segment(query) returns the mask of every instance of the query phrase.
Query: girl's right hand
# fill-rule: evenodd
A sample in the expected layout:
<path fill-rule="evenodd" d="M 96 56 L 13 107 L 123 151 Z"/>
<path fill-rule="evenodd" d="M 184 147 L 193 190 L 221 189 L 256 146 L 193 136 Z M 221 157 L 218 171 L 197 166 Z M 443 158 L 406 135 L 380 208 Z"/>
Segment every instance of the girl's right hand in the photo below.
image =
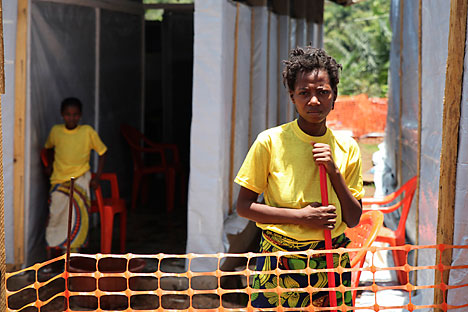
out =
<path fill-rule="evenodd" d="M 332 205 L 326 206 L 322 206 L 322 204 L 317 202 L 313 202 L 301 209 L 299 209 L 300 217 L 300 224 L 311 227 L 322 229 L 334 229 L 336 222 L 337 215 L 336 212 L 336 207 Z"/>

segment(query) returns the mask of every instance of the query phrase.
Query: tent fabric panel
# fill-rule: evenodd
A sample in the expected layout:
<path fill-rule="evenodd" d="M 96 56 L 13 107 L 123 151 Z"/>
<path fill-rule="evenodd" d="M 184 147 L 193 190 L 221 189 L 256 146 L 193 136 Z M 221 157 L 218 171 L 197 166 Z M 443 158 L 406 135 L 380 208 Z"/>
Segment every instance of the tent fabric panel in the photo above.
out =
<path fill-rule="evenodd" d="M 225 127 L 223 137 L 225 148 L 223 158 L 226 165 L 223 170 L 220 171 L 222 175 L 224 191 L 222 194 L 222 200 L 218 208 L 222 210 L 223 221 L 228 215 L 231 203 L 229 203 L 229 192 L 233 185 L 233 181 L 230 180 L 231 150 L 231 139 L 236 137 L 231 132 L 232 126 L 232 122 L 238 122 L 235 116 L 232 115 L 234 88 L 233 80 L 234 76 L 234 69 L 235 47 L 234 40 L 236 33 L 236 15 L 239 14 L 238 30 L 238 41 L 240 37 L 241 17 L 241 4 L 239 4 L 239 13 L 237 11 L 237 7 L 236 3 L 228 2 L 222 8 L 222 36 L 223 61 L 223 69 L 221 78 L 223 83 L 222 90 L 223 97 L 222 104 L 224 108 L 223 113 L 223 118 L 218 120 L 217 126 Z M 237 64 L 236 75 L 239 79 L 240 75 L 238 69 L 241 62 L 247 61 L 251 58 L 242 59 L 237 51 Z M 238 42 L 238 51 L 243 48 Z M 250 51 L 250 44 L 245 49 Z M 235 140 L 234 142 L 234 158 L 235 156 Z M 235 97 L 239 96 L 237 89 Z M 249 79 L 246 75 L 243 79 Z M 223 231 L 223 226 L 221 225 L 221 231 Z M 237 126 L 235 131 L 239 130 Z M 235 198 L 235 192 L 232 197 Z"/>
<path fill-rule="evenodd" d="M 13 165 L 14 123 L 14 93 L 14 82 L 15 68 L 14 64 L 15 56 L 16 31 L 17 9 L 17 1 L 3 2 L 2 12 L 4 21 L 3 26 L 4 33 L 5 83 L 5 94 L 1 95 L 2 122 L 3 142 L 3 158 L 4 200 L 5 250 L 7 263 L 14 263 L 14 233 L 13 222 L 14 218 L 13 205 Z"/>
<path fill-rule="evenodd" d="M 251 118 L 250 113 L 251 100 L 250 97 L 250 89 L 251 83 L 250 79 L 251 57 L 251 7 L 240 3 L 239 9 L 238 49 L 237 52 L 237 71 L 236 76 L 237 80 L 236 101 L 235 130 L 234 137 L 233 179 L 235 177 L 243 162 L 249 148 L 249 131 Z M 237 183 L 231 182 L 233 189 L 233 202 L 228 204 L 235 206 L 238 192 L 240 188 Z"/>
<path fill-rule="evenodd" d="M 419 2 L 415 1 L 404 2 L 403 27 L 403 49 L 401 87 L 402 87 L 401 126 L 401 142 L 402 150 L 400 164 L 401 162 L 401 171 L 399 185 L 401 185 L 417 174 L 418 142 L 418 131 L 419 91 L 418 70 L 419 46 L 418 42 L 419 14 Z M 407 220 L 406 229 L 407 236 L 410 242 L 415 243 L 417 235 L 416 220 L 416 211 L 417 203 L 414 201 Z M 395 220 L 398 222 L 399 218 Z"/>
<path fill-rule="evenodd" d="M 292 120 L 292 117 L 289 110 L 290 104 L 288 95 L 285 87 L 283 86 L 282 77 L 281 75 L 283 66 L 282 61 L 287 59 L 289 51 L 290 39 L 289 35 L 290 31 L 289 16 L 284 15 L 280 15 L 278 18 L 278 41 L 278 57 L 277 64 L 278 78 L 276 87 L 278 92 L 277 107 L 277 121 L 275 125 L 280 125 Z"/>
<path fill-rule="evenodd" d="M 459 133 L 457 175 L 455 203 L 454 230 L 453 245 L 468 245 L 468 234 L 466 230 L 468 227 L 468 104 L 468 55 L 465 53 L 463 85 L 462 94 L 462 102 Z M 448 290 L 448 304 L 460 305 L 465 303 L 459 298 L 466 298 L 466 292 L 461 289 Z M 466 265 L 468 262 L 468 252 L 464 249 L 456 250 L 452 253 L 452 266 Z M 449 279 L 450 285 L 462 285 L 468 283 L 468 276 L 460 270 L 452 270 Z M 468 43 L 468 37 L 465 44 L 465 50 Z M 464 309 L 456 309 L 454 311 L 461 311 Z"/>
<path fill-rule="evenodd" d="M 296 42 L 297 46 L 303 47 L 307 45 L 307 39 L 306 41 L 307 31 L 307 23 L 305 19 L 299 19 L 297 20 L 296 37 Z"/>
<path fill-rule="evenodd" d="M 99 135 L 108 148 L 105 164 L 105 171 L 117 173 L 120 189 L 124 196 L 131 193 L 132 169 L 132 162 L 128 145 L 122 138 L 120 134 L 120 125 L 125 122 L 139 129 L 141 124 L 141 119 L 142 53 L 142 25 L 141 16 L 115 11 L 101 10 L 100 28 L 99 85 Z"/>
<path fill-rule="evenodd" d="M 91 8 L 33 1 L 31 7 L 31 32 L 30 101 L 27 108 L 27 129 L 26 134 L 27 142 L 26 153 L 30 155 L 30 163 L 25 165 L 27 172 L 26 192 L 30 187 L 25 199 L 26 231 L 26 264 L 30 265 L 41 259 L 44 255 L 45 248 L 44 233 L 48 210 L 47 206 L 48 184 L 40 163 L 39 152 L 45 142 L 51 127 L 55 124 L 62 123 L 60 112 L 60 103 L 66 97 L 74 96 L 79 98 L 83 104 L 83 111 L 81 123 L 93 125 L 94 117 L 94 99 L 95 33 L 95 11 Z"/>
<path fill-rule="evenodd" d="M 315 32 L 314 23 L 312 22 L 307 22 L 307 33 L 306 40 L 307 44 L 309 44 L 313 46 L 315 46 L 315 41 L 314 43 L 315 38 L 315 36 L 314 38 Z"/>
<path fill-rule="evenodd" d="M 267 99 L 268 110 L 267 123 L 266 128 L 270 128 L 277 125 L 278 86 L 278 81 L 282 81 L 278 70 L 280 62 L 278 54 L 278 30 L 279 16 L 275 14 L 270 13 L 270 36 L 268 52 L 268 58 L 269 62 L 268 67 L 268 101 Z"/>
<path fill-rule="evenodd" d="M 224 1 L 212 0 L 195 0 L 194 25 L 195 32 L 194 45 L 193 100 L 193 109 L 191 135 L 191 149 L 188 210 L 187 252 L 204 253 L 215 253 L 223 251 L 225 247 L 222 242 L 224 218 L 228 210 L 227 204 L 228 182 L 230 129 L 232 93 L 233 47 L 231 45 L 234 31 L 236 8 L 231 4 Z M 191 269 L 207 270 L 212 269 L 216 262 L 206 262 Z"/>
<path fill-rule="evenodd" d="M 436 0 L 431 0 L 424 3 L 422 10 L 422 105 L 421 160 L 419 208 L 420 212 L 419 229 L 419 245 L 436 244 L 436 236 L 438 209 L 438 200 L 440 165 L 440 160 L 442 129 L 442 117 L 448 42 L 450 7 Z M 434 265 L 435 256 L 418 255 L 418 265 Z M 424 285 L 433 282 L 434 275 L 421 273 L 418 277 L 418 283 Z M 435 19 L 439 22 L 434 23 Z"/>
<path fill-rule="evenodd" d="M 396 189 L 397 184 L 396 180 L 397 174 L 396 170 L 397 166 L 397 160 L 396 158 L 398 153 L 400 132 L 399 127 L 400 88 L 399 81 L 400 55 L 400 21 L 400 4 L 399 0 L 392 0 L 390 10 L 390 22 L 392 29 L 392 36 L 390 54 L 389 78 L 388 76 L 390 88 L 388 96 L 388 106 L 384 144 L 385 148 L 382 167 L 381 176 L 375 179 L 376 184 L 375 197 L 382 197 L 392 192 Z M 391 225 L 388 226 L 395 228 L 395 224 L 394 217 L 387 217 Z"/>
<path fill-rule="evenodd" d="M 253 89 L 253 103 L 251 120 L 251 126 L 252 130 L 251 137 L 251 141 L 249 145 L 255 140 L 258 134 L 266 128 L 266 109 L 268 104 L 267 101 L 267 79 L 268 53 L 268 11 L 267 7 L 259 6 L 251 8 L 254 10 L 254 23 L 255 27 L 254 36 L 254 51 L 252 68 L 253 72 L 251 84 Z"/>
<path fill-rule="evenodd" d="M 301 46 L 300 45 L 297 40 L 297 34 L 299 27 L 299 20 L 295 18 L 290 18 L 290 24 L 289 22 L 290 27 L 289 34 L 290 35 L 289 42 L 288 54 L 287 54 L 285 59 L 289 58 L 289 50 L 293 49 L 299 46 Z M 283 84 L 282 82 L 281 84 L 281 88 L 286 91 L 287 100 L 286 105 L 286 111 L 287 121 L 289 121 L 295 119 L 295 107 L 292 102 L 289 101 L 290 97 L 288 93 Z M 284 66 L 281 59 L 281 67 L 282 65 L 281 71 Z"/>

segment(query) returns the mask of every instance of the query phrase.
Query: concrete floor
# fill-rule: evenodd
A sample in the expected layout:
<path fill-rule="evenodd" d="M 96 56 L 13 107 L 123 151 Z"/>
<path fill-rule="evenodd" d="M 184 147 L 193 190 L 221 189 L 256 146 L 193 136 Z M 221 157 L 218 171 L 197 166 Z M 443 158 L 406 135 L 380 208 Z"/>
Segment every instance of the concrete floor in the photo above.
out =
<path fill-rule="evenodd" d="M 358 311 L 375 311 L 374 306 L 376 303 L 387 312 L 393 312 L 408 311 L 407 309 L 399 308 L 389 308 L 394 307 L 402 306 L 409 303 L 409 292 L 397 289 L 390 289 L 377 292 L 377 296 L 373 291 L 366 290 L 361 293 L 356 300 L 356 307 L 368 307 L 371 309 L 364 309 Z M 375 281 L 378 286 L 399 286 L 396 273 L 395 271 L 377 271 L 375 274 Z M 391 252 L 387 250 L 385 251 L 376 252 L 374 258 L 374 265 L 379 268 L 392 267 L 394 264 Z M 373 274 L 369 271 L 365 271 L 361 273 L 360 286 L 371 286 L 373 283 Z M 364 267 L 369 267 L 372 262 L 372 255 L 369 251 L 367 255 Z M 413 297 L 411 301 L 416 304 L 421 298 Z M 374 243 L 375 246 L 385 246 L 385 244 L 378 243 Z"/>

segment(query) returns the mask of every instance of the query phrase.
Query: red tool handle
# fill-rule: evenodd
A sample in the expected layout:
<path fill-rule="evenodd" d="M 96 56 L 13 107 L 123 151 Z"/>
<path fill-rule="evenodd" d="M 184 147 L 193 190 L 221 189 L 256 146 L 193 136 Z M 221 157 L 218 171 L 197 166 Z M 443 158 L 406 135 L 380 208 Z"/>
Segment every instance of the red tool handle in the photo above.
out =
<path fill-rule="evenodd" d="M 320 186 L 321 192 L 322 206 L 328 206 L 329 202 L 328 201 L 327 178 L 327 174 L 324 165 L 319 165 L 320 181 Z M 325 244 L 325 248 L 328 250 L 334 249 L 332 247 L 331 231 L 324 229 Z M 332 290 L 329 291 L 330 307 L 336 307 L 337 305 L 336 292 Z M 334 267 L 333 258 L 333 254 L 327 252 L 326 256 L 327 268 L 332 270 Z M 328 276 L 328 286 L 331 288 L 335 287 L 335 277 L 334 272 L 329 271 L 331 272 L 327 272 Z"/>

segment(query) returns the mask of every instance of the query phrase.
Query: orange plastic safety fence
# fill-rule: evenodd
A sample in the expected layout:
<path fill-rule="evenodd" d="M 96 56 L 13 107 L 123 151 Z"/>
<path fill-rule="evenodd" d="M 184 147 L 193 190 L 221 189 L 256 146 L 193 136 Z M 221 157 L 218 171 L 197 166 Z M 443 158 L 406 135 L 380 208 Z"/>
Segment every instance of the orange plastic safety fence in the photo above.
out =
<path fill-rule="evenodd" d="M 460 285 L 414 285 L 410 283 L 403 285 L 380 285 L 375 278 L 379 272 L 401 270 L 408 274 L 423 270 L 433 276 L 447 270 L 467 270 L 468 265 L 456 266 L 446 266 L 440 263 L 440 254 L 447 249 L 468 249 L 468 246 L 437 245 L 423 246 L 406 245 L 399 247 L 374 247 L 366 248 L 372 260 L 367 268 L 351 268 L 336 267 L 333 272 L 370 272 L 373 281 L 369 284 L 353 287 L 315 288 L 311 286 L 304 288 L 291 288 L 255 289 L 251 288 L 251 279 L 254 275 L 262 273 L 274 274 L 278 277 L 283 274 L 296 273 L 310 274 L 330 271 L 326 269 L 281 270 L 277 269 L 261 272 L 254 269 L 255 258 L 265 255 L 256 253 L 232 254 L 138 255 L 134 254 L 118 255 L 98 255 L 71 254 L 70 272 L 64 272 L 64 256 L 6 275 L 7 311 L 120 311 L 272 311 L 272 308 L 262 309 L 253 307 L 250 300 L 251 295 L 256 292 L 274 292 L 283 299 L 288 297 L 293 292 L 306 292 L 311 293 L 321 290 L 333 290 L 341 292 L 354 290 L 373 293 L 375 297 L 373 303 L 351 307 L 343 305 L 335 308 L 310 306 L 299 309 L 305 311 L 347 311 L 351 310 L 382 311 L 390 309 L 403 309 L 407 311 L 429 308 L 437 308 L 443 311 L 458 308 L 468 308 L 468 304 L 458 305 L 449 305 L 445 297 L 443 303 L 433 303 L 433 296 L 425 296 L 418 306 L 413 299 L 415 293 L 427 290 L 441 289 L 443 291 L 465 287 L 468 294 L 468 284 Z M 434 265 L 422 266 L 381 267 L 374 265 L 375 254 L 382 251 L 399 251 L 408 254 L 415 249 L 424 249 L 434 254 Z M 393 306 L 378 303 L 378 293 L 388 290 L 398 290 L 407 292 L 407 303 Z M 311 255 L 330 253 L 341 254 L 358 250 L 341 248 L 333 251 L 280 252 L 269 254 L 278 258 L 289 255 Z M 232 271 L 223 271 L 221 264 L 228 258 L 244 259 L 244 265 Z M 213 263 L 216 267 L 212 272 L 198 272 L 194 270 L 197 262 L 201 264 Z M 282 300 L 278 300 L 279 304 L 275 311 L 297 311 L 298 308 L 281 307 Z"/>

